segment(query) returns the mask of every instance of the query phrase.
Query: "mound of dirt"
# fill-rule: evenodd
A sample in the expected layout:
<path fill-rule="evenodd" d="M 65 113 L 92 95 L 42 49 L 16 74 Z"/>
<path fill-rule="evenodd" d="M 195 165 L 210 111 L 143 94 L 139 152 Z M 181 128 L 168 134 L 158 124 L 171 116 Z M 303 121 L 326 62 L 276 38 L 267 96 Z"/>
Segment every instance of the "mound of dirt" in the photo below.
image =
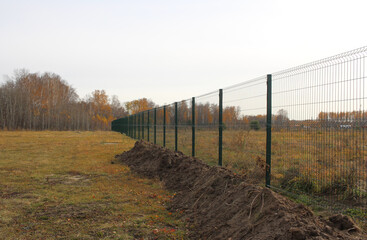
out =
<path fill-rule="evenodd" d="M 211 167 L 195 158 L 189 157 L 179 152 L 175 152 L 143 141 L 138 141 L 132 149 L 115 157 L 120 161 L 128 165 L 133 170 L 145 176 L 161 179 L 169 190 L 177 192 L 172 201 L 171 211 L 183 211 L 182 217 L 192 225 L 190 239 L 290 239 L 294 240 L 309 239 L 366 239 L 352 221 L 344 216 L 334 216 L 328 221 L 316 216 L 304 205 L 295 203 L 267 188 L 246 183 L 246 179 L 233 173 L 227 169 L 219 167 Z"/>

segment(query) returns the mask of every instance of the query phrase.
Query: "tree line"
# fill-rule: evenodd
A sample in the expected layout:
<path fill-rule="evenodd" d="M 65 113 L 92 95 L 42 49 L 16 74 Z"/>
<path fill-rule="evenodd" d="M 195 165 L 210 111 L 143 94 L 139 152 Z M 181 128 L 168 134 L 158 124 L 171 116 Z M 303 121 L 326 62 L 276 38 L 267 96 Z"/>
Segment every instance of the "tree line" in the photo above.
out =
<path fill-rule="evenodd" d="M 121 104 L 117 96 L 109 97 L 104 90 L 96 90 L 82 100 L 77 94 L 74 88 L 72 87 L 58 75 L 54 73 L 31 73 L 23 69 L 15 71 L 14 76 L 8 77 L 4 84 L 0 84 L 0 129 L 16 130 L 16 129 L 39 130 L 110 130 L 110 125 L 112 120 L 123 117 L 136 112 L 156 106 L 153 102 L 145 98 Z"/>
<path fill-rule="evenodd" d="M 367 128 L 367 112 L 362 111 L 338 112 L 320 112 L 315 119 L 295 120 L 290 120 L 288 116 L 288 111 L 284 109 L 280 109 L 272 115 L 272 129 L 276 131 L 284 129 L 296 129 L 323 128 L 329 128 L 331 127 L 336 129 L 356 127 Z M 266 128 L 267 118 L 266 114 L 249 115 L 245 115 L 239 106 L 224 106 L 222 112 L 222 119 L 225 129 L 253 129 L 257 130 Z M 208 126 L 217 127 L 219 123 L 219 108 L 218 104 L 206 102 L 208 103 L 196 103 L 195 108 L 195 123 L 198 127 L 203 126 Z M 192 107 L 190 101 L 182 101 L 177 103 L 178 125 L 191 125 L 192 121 Z M 173 125 L 175 121 L 175 108 L 173 104 L 166 106 L 166 125 Z M 163 115 L 164 117 L 163 107 L 156 108 L 157 120 L 157 125 L 163 125 Z M 151 111 L 149 123 L 153 124 L 153 111 Z"/>
<path fill-rule="evenodd" d="M 159 107 L 151 100 L 144 98 L 126 102 L 122 104 L 115 95 L 110 98 L 104 90 L 95 90 L 85 98 L 81 99 L 70 85 L 58 75 L 54 73 L 31 73 L 24 69 L 15 71 L 14 76 L 8 77 L 6 82 L 0 85 L 0 129 L 14 130 L 18 129 L 37 130 L 110 130 L 111 122 L 116 119 L 151 109 L 157 108 L 157 124 L 163 124 L 163 107 Z M 316 120 L 289 120 L 287 110 L 281 109 L 272 116 L 274 128 L 332 127 L 337 128 L 341 125 L 366 126 L 367 113 L 362 111 L 340 112 L 320 112 Z M 266 128 L 266 115 L 262 114 L 254 115 L 243 115 L 239 106 L 224 106 L 223 111 L 223 124 L 229 128 L 239 128 L 255 126 L 262 128 Z M 219 121 L 219 104 L 197 103 L 195 107 L 197 125 L 217 125 Z M 178 105 L 178 123 L 182 125 L 191 124 L 192 118 L 192 105 L 187 101 L 180 101 Z M 173 124 L 175 119 L 174 105 L 167 105 L 166 110 L 166 124 Z"/>
<path fill-rule="evenodd" d="M 0 85 L 0 129 L 15 130 L 19 129 L 34 130 L 110 130 L 111 122 L 115 119 L 123 117 L 158 107 L 151 99 L 143 98 L 126 102 L 122 104 L 116 96 L 109 97 L 104 90 L 96 90 L 84 98 L 80 98 L 73 87 L 55 73 L 32 73 L 23 69 L 15 71 L 13 77 L 7 77 L 6 82 Z M 215 125 L 219 123 L 219 106 L 216 104 L 204 103 L 196 103 L 196 124 L 201 125 Z M 223 109 L 223 123 L 230 125 L 234 125 L 242 123 L 249 123 L 250 121 L 257 120 L 261 126 L 265 126 L 266 115 L 250 116 L 241 116 L 239 107 L 232 106 L 228 106 Z M 191 107 L 186 101 L 178 102 L 178 114 L 179 124 L 191 124 Z M 166 124 L 174 123 L 174 106 L 170 104 L 167 108 Z M 157 109 L 157 119 L 163 121 L 163 107 Z"/>
<path fill-rule="evenodd" d="M 222 120 L 225 127 L 232 128 L 242 128 L 246 125 L 250 129 L 250 123 L 256 121 L 261 128 L 266 126 L 266 114 L 250 115 L 242 115 L 240 106 L 224 106 L 222 110 Z M 217 126 L 219 123 L 219 105 L 214 103 L 195 103 L 195 124 L 198 126 Z M 177 103 L 177 111 L 178 125 L 192 125 L 192 105 L 186 101 L 182 101 Z M 281 108 L 273 117 L 274 122 L 277 124 L 285 124 L 290 122 L 287 111 Z M 175 121 L 175 108 L 173 104 L 166 106 L 166 125 L 173 125 Z M 159 125 L 163 124 L 164 111 L 162 106 L 156 109 L 157 119 L 157 124 Z M 153 110 L 151 110 L 149 123 L 153 123 Z"/>

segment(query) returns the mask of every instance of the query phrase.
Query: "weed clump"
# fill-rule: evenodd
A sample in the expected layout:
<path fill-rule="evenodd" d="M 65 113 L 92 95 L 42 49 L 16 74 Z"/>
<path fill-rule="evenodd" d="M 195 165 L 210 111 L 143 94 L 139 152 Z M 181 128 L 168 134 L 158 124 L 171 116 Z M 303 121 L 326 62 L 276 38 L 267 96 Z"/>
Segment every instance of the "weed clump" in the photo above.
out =
<path fill-rule="evenodd" d="M 314 192 L 316 188 L 314 184 L 310 179 L 306 177 L 301 175 L 298 168 L 296 168 L 292 167 L 285 171 L 284 176 L 280 181 L 280 185 L 283 189 L 292 191 L 296 190 L 297 191 L 302 191 L 307 193 L 311 193 Z"/>

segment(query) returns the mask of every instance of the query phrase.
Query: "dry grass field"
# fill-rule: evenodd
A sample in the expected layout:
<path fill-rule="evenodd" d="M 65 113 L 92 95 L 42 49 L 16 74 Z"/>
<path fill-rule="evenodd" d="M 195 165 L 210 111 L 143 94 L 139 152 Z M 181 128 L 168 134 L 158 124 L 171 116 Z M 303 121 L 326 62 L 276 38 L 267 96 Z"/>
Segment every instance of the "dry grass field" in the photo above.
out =
<path fill-rule="evenodd" d="M 286 187 L 286 182 L 296 183 L 292 188 L 296 187 L 303 191 L 324 194 L 339 194 L 346 198 L 350 195 L 367 198 L 367 140 L 363 131 L 310 130 L 312 131 L 273 131 L 272 136 L 272 180 L 274 185 Z M 263 182 L 264 177 L 259 168 L 265 168 L 266 150 L 266 131 L 224 130 L 223 135 L 223 166 L 242 174 L 254 173 L 258 176 L 253 176 Z M 197 130 L 196 135 L 196 156 L 211 165 L 216 165 L 218 161 L 218 131 Z M 178 132 L 178 150 L 191 156 L 191 129 L 187 128 Z M 166 145 L 173 149 L 174 133 L 169 132 L 167 139 L 171 140 Z"/>
<path fill-rule="evenodd" d="M 58 132 L 2 131 L 0 135 L 0 239 L 141 239 L 184 239 L 186 235 L 185 225 L 177 219 L 180 213 L 171 213 L 166 210 L 166 206 L 173 194 L 164 190 L 159 182 L 151 179 L 144 179 L 131 172 L 128 167 L 118 164 L 111 164 L 115 155 L 130 149 L 134 145 L 134 140 L 113 132 Z"/>

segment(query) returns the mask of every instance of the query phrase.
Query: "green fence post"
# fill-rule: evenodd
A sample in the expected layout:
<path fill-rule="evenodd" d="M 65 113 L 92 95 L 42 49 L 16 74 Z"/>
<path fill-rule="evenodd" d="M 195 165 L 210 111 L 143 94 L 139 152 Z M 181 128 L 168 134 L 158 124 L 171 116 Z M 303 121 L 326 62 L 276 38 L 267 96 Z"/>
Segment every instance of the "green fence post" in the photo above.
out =
<path fill-rule="evenodd" d="M 134 115 L 132 115 L 130 116 L 131 120 L 131 138 L 134 138 Z"/>
<path fill-rule="evenodd" d="M 123 126 L 122 131 L 125 135 L 126 133 L 126 129 L 127 123 L 126 118 L 123 118 Z"/>
<path fill-rule="evenodd" d="M 134 118 L 132 114 L 131 119 L 131 138 L 134 138 Z"/>
<path fill-rule="evenodd" d="M 134 120 L 133 115 L 130 116 L 131 124 L 131 130 L 130 128 L 131 136 L 129 137 L 133 138 L 134 137 L 133 133 L 134 135 Z"/>
<path fill-rule="evenodd" d="M 223 90 L 221 89 L 219 89 L 219 135 L 218 158 L 218 165 L 221 166 L 222 166 L 222 138 L 223 124 L 222 120 L 223 122 Z"/>
<path fill-rule="evenodd" d="M 149 136 L 150 138 L 150 110 L 148 110 L 147 115 L 147 139 L 148 143 L 150 140 Z"/>
<path fill-rule="evenodd" d="M 139 115 L 137 112 L 136 117 L 136 139 L 139 139 Z"/>
<path fill-rule="evenodd" d="M 125 134 L 126 134 L 126 120 L 124 117 L 121 121 L 121 126 L 120 133 Z"/>
<path fill-rule="evenodd" d="M 124 119 L 119 119 L 120 123 L 119 131 L 121 134 L 124 133 L 125 122 Z"/>
<path fill-rule="evenodd" d="M 191 103 L 192 107 L 192 155 L 194 158 L 195 154 L 195 117 L 196 119 L 195 114 L 195 97 L 192 97 L 192 105 Z"/>
<path fill-rule="evenodd" d="M 140 127 L 139 125 L 140 130 L 140 134 L 139 135 L 140 139 L 142 139 L 142 113 L 143 112 L 139 113 L 139 123 Z"/>
<path fill-rule="evenodd" d="M 124 119 L 120 119 L 121 124 L 120 125 L 120 130 L 119 131 L 121 134 L 124 133 L 125 123 Z M 111 124 L 113 123 L 112 121 Z"/>
<path fill-rule="evenodd" d="M 127 130 L 126 128 L 127 132 L 126 130 L 126 135 L 129 136 L 129 126 L 130 128 L 129 123 L 129 117 L 125 117 L 127 118 Z"/>
<path fill-rule="evenodd" d="M 123 118 L 122 123 L 122 129 L 121 133 L 127 134 L 126 133 L 126 118 Z"/>
<path fill-rule="evenodd" d="M 133 114 L 132 116 L 132 137 L 134 140 L 135 136 L 135 118 Z"/>
<path fill-rule="evenodd" d="M 131 136 L 134 140 L 135 128 L 135 118 L 133 114 L 131 117 L 132 123 L 132 128 L 131 130 L 132 136 Z"/>
<path fill-rule="evenodd" d="M 163 147 L 165 147 L 166 143 L 166 106 L 164 106 L 163 111 Z"/>
<path fill-rule="evenodd" d="M 136 139 L 137 135 L 137 128 L 136 130 L 137 126 L 137 123 L 136 114 L 134 114 L 134 139 Z"/>
<path fill-rule="evenodd" d="M 126 135 L 126 130 L 127 122 L 126 118 L 123 118 L 122 132 L 123 133 Z"/>
<path fill-rule="evenodd" d="M 139 138 L 142 139 L 142 113 L 139 113 Z"/>
<path fill-rule="evenodd" d="M 144 130 L 145 126 L 144 123 L 144 116 L 145 112 L 142 112 L 142 139 L 144 139 Z"/>
<path fill-rule="evenodd" d="M 141 113 L 138 113 L 138 139 L 141 139 Z"/>
<path fill-rule="evenodd" d="M 178 117 L 177 115 L 178 111 L 178 107 L 177 107 L 178 105 L 176 101 L 175 103 L 175 151 L 178 151 Z"/>
<path fill-rule="evenodd" d="M 271 137 L 272 117 L 272 75 L 268 73 L 267 78 L 267 112 L 266 133 L 267 133 L 266 138 L 266 186 L 270 188 L 271 176 Z"/>
<path fill-rule="evenodd" d="M 154 144 L 156 144 L 156 126 L 157 122 L 155 121 L 157 120 L 156 115 L 156 108 L 154 108 Z"/>

